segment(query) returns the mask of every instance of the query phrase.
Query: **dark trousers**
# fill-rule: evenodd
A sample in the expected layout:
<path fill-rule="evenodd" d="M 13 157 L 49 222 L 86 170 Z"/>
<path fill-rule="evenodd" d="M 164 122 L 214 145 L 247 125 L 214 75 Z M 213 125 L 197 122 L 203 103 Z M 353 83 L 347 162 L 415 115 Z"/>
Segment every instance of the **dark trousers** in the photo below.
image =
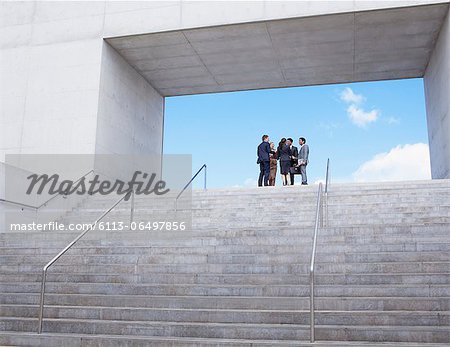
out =
<path fill-rule="evenodd" d="M 295 175 L 292 173 L 290 173 L 291 186 L 292 185 L 294 185 L 294 181 Z"/>
<path fill-rule="evenodd" d="M 264 186 L 268 186 L 269 184 L 270 166 L 270 162 L 268 161 L 263 161 L 261 162 L 260 163 L 260 173 L 258 182 L 258 186 L 262 186 L 263 184 L 263 179 L 264 181 Z"/>

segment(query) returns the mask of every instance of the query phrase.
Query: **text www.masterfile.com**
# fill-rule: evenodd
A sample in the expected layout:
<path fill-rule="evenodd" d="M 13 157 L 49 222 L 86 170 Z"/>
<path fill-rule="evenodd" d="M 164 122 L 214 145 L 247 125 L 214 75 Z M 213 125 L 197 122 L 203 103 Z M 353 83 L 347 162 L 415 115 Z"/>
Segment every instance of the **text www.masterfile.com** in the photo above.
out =
<path fill-rule="evenodd" d="M 83 231 L 90 230 L 113 231 L 121 231 L 125 230 L 138 231 L 159 231 L 164 230 L 169 231 L 186 230 L 186 222 L 182 221 L 151 221 L 129 222 L 114 221 L 114 222 L 79 223 L 72 223 L 66 224 L 57 222 L 41 223 L 31 222 L 33 223 L 10 223 L 10 231 Z"/>

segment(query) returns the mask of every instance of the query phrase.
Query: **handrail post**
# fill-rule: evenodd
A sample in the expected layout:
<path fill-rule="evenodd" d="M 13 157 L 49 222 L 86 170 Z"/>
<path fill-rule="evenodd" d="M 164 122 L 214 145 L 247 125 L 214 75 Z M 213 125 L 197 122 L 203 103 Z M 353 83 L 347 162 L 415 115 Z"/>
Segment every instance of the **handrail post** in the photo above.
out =
<path fill-rule="evenodd" d="M 45 294 L 46 276 L 47 272 L 47 268 L 46 266 L 43 270 L 42 275 L 41 287 L 40 300 L 39 312 L 38 329 L 38 334 L 41 334 L 42 330 L 43 318 L 44 302 Z"/>
<path fill-rule="evenodd" d="M 322 223 L 321 220 L 322 201 L 323 189 L 323 184 L 319 182 L 319 188 L 318 188 L 316 208 L 313 241 L 312 249 L 311 253 L 310 270 L 310 340 L 312 344 L 315 340 L 315 317 L 314 292 L 315 270 L 315 257 L 316 253 L 317 241 L 318 230 Z"/>
<path fill-rule="evenodd" d="M 329 223 L 328 212 L 328 187 L 330 178 L 329 176 L 330 160 L 328 157 L 327 161 L 326 174 L 325 189 L 324 198 L 324 202 L 325 208 L 324 206 L 325 212 L 325 225 L 327 228 Z"/>
<path fill-rule="evenodd" d="M 323 226 L 323 199 L 321 198 L 320 204 L 319 217 L 319 222 L 320 220 L 319 227 L 322 228 Z"/>
<path fill-rule="evenodd" d="M 133 221 L 134 215 L 134 208 L 135 198 L 135 194 L 134 190 L 131 190 L 131 201 L 130 218 L 130 226 Z"/>
<path fill-rule="evenodd" d="M 204 190 L 208 189 L 207 188 L 207 166 L 205 163 L 204 168 L 205 166 L 204 181 Z"/>
<path fill-rule="evenodd" d="M 314 292 L 314 270 L 310 272 L 310 340 L 312 343 L 315 342 L 315 311 Z"/>

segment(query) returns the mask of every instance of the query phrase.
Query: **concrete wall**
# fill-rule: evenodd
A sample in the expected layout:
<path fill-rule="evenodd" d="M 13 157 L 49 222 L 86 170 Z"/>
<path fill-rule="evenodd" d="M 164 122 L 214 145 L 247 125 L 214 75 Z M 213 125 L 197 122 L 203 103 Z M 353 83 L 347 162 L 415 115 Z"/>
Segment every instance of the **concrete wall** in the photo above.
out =
<path fill-rule="evenodd" d="M 96 156 L 95 171 L 113 177 L 118 177 L 128 180 L 136 169 L 146 172 L 160 173 L 163 134 L 164 98 L 132 67 L 108 43 L 104 42 L 103 47 L 99 96 L 95 152 Z M 103 156 L 106 155 L 121 155 L 119 156 Z"/>
<path fill-rule="evenodd" d="M 111 65 L 112 52 L 102 56 L 104 28 L 113 24 L 105 25 L 107 2 L 1 2 L 0 10 L 0 161 L 5 161 L 5 153 L 93 153 L 97 150 L 110 153 L 136 151 L 140 153 L 147 150 L 160 153 L 162 144 L 162 98 L 156 95 L 131 68 L 119 72 L 124 65 Z M 129 101 L 118 101 L 115 105 L 127 102 L 143 109 L 134 111 L 134 125 L 122 130 L 122 138 L 118 141 L 118 125 L 105 121 L 105 101 L 109 91 L 120 85 L 119 80 L 129 85 L 117 95 L 130 97 Z M 150 120 L 137 121 L 145 112 L 159 116 Z M 149 109 L 145 110 L 144 104 L 135 100 L 150 97 L 150 103 L 145 103 Z M 121 141 L 133 131 L 133 138 Z M 100 78 L 103 71 L 102 90 L 100 94 Z M 127 5 L 122 3 L 122 11 L 127 12 Z M 134 93 L 144 87 L 140 96 Z M 116 107 L 112 115 L 116 116 L 119 109 Z M 120 29 L 125 22 L 116 23 Z M 97 125 L 106 127 L 98 130 Z M 132 70 L 136 74 L 131 78 Z M 113 136 L 117 141 L 110 141 Z"/>
<path fill-rule="evenodd" d="M 192 1 L 186 0 L 178 1 L 112 1 L 106 3 L 104 33 L 105 37 L 109 37 L 183 29 L 237 23 L 242 23 L 284 18 L 309 16 L 335 13 L 339 13 L 417 5 L 447 2 L 445 0 L 341 0 L 280 1 L 266 0 L 256 1 L 234 0 Z"/>
<path fill-rule="evenodd" d="M 101 42 L 98 38 L 101 33 L 104 4 L 92 5 L 83 12 L 69 10 L 62 12 L 52 7 L 50 3 L 34 3 L 28 2 L 6 3 L 0 4 L 0 130 L 0 162 L 6 153 L 90 153 L 94 151 L 99 78 L 100 74 Z"/>
<path fill-rule="evenodd" d="M 450 178 L 450 15 L 449 13 L 442 28 L 424 78 L 428 128 L 432 174 L 433 179 L 446 178 Z"/>
<path fill-rule="evenodd" d="M 106 87 L 107 83 L 117 81 L 116 69 L 109 67 L 102 68 L 102 63 L 109 63 L 113 53 L 108 53 L 109 57 L 102 56 L 104 45 L 103 38 L 110 37 L 236 23 L 393 7 L 446 2 L 430 0 L 382 1 L 229 1 L 217 2 L 195 1 L 85 2 L 0 2 L 0 161 L 4 161 L 5 153 L 95 153 L 96 149 L 105 152 L 130 151 L 158 151 L 161 146 L 162 118 L 159 99 L 147 85 L 144 94 L 136 94 L 136 89 L 145 85 L 139 78 L 131 78 L 134 84 L 128 96 L 139 101 L 139 107 L 144 107 L 141 99 L 146 92 L 154 98 L 148 111 L 136 111 L 135 121 L 139 119 L 138 114 L 147 114 L 151 117 L 125 129 L 118 129 L 108 120 L 105 102 L 115 88 L 123 91 L 123 86 Z M 441 163 L 441 159 L 448 159 L 448 138 L 438 134 L 435 129 L 437 116 L 441 118 L 448 131 L 448 118 L 444 120 L 445 99 L 438 99 L 448 88 L 442 91 L 435 86 L 444 86 L 448 78 L 448 61 L 443 63 L 436 53 L 427 77 L 428 83 L 428 104 L 434 97 L 441 106 L 429 106 L 432 158 L 434 177 L 448 175 L 448 164 Z M 130 114 L 118 115 L 119 110 L 129 101 L 115 101 L 113 113 L 116 121 L 124 121 Z M 448 52 L 448 26 L 438 47 L 437 52 Z M 436 150 L 445 144 L 445 152 L 440 157 Z M 445 77 L 439 82 L 439 77 L 431 77 L 442 72 Z M 117 142 L 111 140 L 117 135 L 121 140 Z M 115 63 L 117 67 L 122 64 L 118 58 Z M 131 133 L 135 138 L 125 139 Z M 108 77 L 106 73 L 114 74 Z"/>
<path fill-rule="evenodd" d="M 163 118 L 164 98 L 156 92 L 152 86 L 123 59 L 110 45 L 105 42 L 103 48 L 102 68 L 100 86 L 96 143 L 95 152 L 99 154 L 132 154 L 139 155 L 154 154 L 159 156 L 162 152 Z"/>

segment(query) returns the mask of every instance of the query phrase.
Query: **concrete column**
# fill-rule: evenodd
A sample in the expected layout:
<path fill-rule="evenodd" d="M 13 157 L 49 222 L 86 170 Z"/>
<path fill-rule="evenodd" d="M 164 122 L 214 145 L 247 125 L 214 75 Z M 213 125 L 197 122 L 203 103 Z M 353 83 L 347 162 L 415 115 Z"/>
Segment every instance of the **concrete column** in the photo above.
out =
<path fill-rule="evenodd" d="M 162 151 L 163 119 L 164 98 L 132 67 L 125 61 L 117 51 L 104 41 L 103 46 L 99 98 L 95 154 L 108 154 L 161 155 Z"/>
<path fill-rule="evenodd" d="M 99 172 L 107 172 L 119 177 L 117 170 L 121 171 L 127 178 L 139 166 L 142 171 L 143 160 L 138 158 L 144 156 L 148 167 L 148 171 L 159 173 L 161 164 L 164 108 L 164 98 L 132 67 L 127 63 L 117 51 L 104 41 L 103 46 L 97 120 L 95 154 L 115 154 L 122 155 L 120 162 L 125 161 L 122 165 L 102 160 L 100 155 L 96 160 L 95 169 Z"/>
<path fill-rule="evenodd" d="M 432 179 L 439 179 L 450 178 L 450 22 L 450 17 L 448 14 L 440 33 L 435 47 L 424 77 L 429 142 L 430 148 Z"/>

